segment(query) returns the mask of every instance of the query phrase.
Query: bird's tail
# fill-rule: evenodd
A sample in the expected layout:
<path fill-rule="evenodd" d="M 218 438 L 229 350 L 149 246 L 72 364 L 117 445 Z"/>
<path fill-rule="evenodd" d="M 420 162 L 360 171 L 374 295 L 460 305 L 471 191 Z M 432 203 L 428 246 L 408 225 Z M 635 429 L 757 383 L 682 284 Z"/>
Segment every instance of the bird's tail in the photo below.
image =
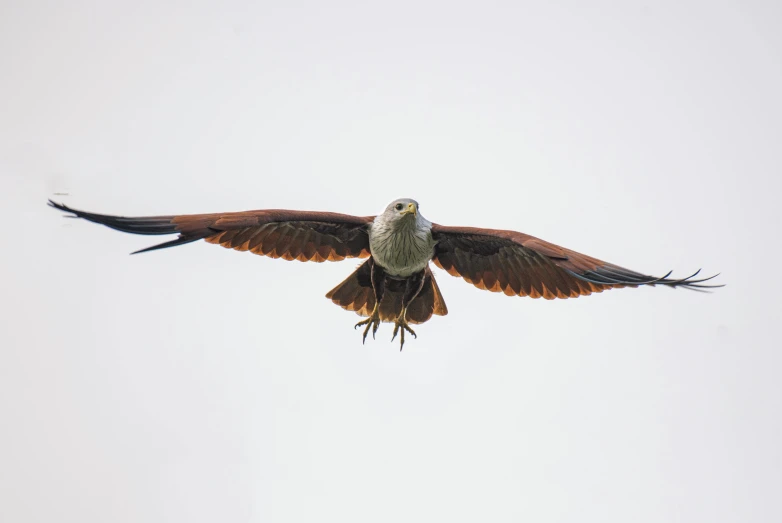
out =
<path fill-rule="evenodd" d="M 354 311 L 361 316 L 370 316 L 375 304 L 375 298 L 371 282 L 371 269 L 368 259 L 342 282 L 325 296 L 344 309 Z M 408 307 L 406 318 L 410 323 L 419 324 L 428 321 L 434 314 L 444 316 L 448 311 L 433 274 L 427 266 L 423 288 L 419 294 Z M 386 284 L 383 298 L 380 304 L 379 311 L 381 320 L 385 322 L 392 322 L 401 312 L 404 290 L 404 282 L 400 281 L 389 280 Z"/>

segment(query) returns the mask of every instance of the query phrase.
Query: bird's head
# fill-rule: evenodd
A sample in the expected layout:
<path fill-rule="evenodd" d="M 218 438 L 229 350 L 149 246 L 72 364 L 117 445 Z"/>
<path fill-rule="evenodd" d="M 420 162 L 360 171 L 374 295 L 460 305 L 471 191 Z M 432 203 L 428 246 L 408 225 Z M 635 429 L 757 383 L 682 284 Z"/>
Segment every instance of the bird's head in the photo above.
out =
<path fill-rule="evenodd" d="M 407 198 L 401 198 L 393 201 L 387 206 L 382 216 L 385 222 L 399 226 L 418 226 L 422 223 L 429 223 L 420 215 L 419 208 L 419 204 L 414 200 Z"/>
<path fill-rule="evenodd" d="M 390 203 L 386 208 L 384 214 L 388 215 L 389 218 L 393 217 L 399 219 L 407 217 L 408 218 L 415 218 L 418 213 L 418 203 L 414 200 L 406 198 L 398 199 Z"/>

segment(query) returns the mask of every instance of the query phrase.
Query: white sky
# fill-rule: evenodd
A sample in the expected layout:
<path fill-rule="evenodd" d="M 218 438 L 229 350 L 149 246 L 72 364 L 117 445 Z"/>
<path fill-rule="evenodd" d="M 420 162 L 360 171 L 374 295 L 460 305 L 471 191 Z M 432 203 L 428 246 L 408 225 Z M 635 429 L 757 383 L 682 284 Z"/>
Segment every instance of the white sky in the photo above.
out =
<path fill-rule="evenodd" d="M 779 286 L 782 113 L 782 9 L 778 2 L 603 2 L 543 7 L 543 2 L 472 4 L 285 2 L 158 3 L 124 2 L 3 2 L 0 6 L 0 212 L 7 233 L 0 257 L 0 520 L 6 522 L 334 521 L 739 522 L 782 521 L 782 407 Z M 356 264 L 303 264 L 242 254 L 202 243 L 133 257 L 126 255 L 159 239 L 121 234 L 86 222 L 67 220 L 44 205 L 49 196 L 89 211 L 137 215 L 289 208 L 375 214 L 396 197 L 415 197 L 427 218 L 439 223 L 516 229 L 645 273 L 721 272 L 727 287 L 709 295 L 665 289 L 620 290 L 575 300 L 548 302 L 487 293 L 436 271 L 450 314 L 419 327 L 400 355 L 388 324 L 364 347 L 352 325 L 359 319 L 323 298 Z"/>

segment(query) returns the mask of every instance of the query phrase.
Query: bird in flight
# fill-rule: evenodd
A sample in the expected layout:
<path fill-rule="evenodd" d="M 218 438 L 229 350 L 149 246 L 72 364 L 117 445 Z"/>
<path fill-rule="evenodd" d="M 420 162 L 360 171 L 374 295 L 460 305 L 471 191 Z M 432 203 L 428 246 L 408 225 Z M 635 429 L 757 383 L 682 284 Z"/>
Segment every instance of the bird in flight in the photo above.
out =
<path fill-rule="evenodd" d="M 401 351 L 405 340 L 405 331 L 417 337 L 410 324 L 422 324 L 435 315 L 445 316 L 448 311 L 428 262 L 479 288 L 508 295 L 550 299 L 576 297 L 614 288 L 661 285 L 699 290 L 723 286 L 704 283 L 717 276 L 695 279 L 700 271 L 686 278 L 652 277 L 567 249 L 520 232 L 482 228 L 441 226 L 422 217 L 418 202 L 406 198 L 392 201 L 380 215 L 361 217 L 335 213 L 275 209 L 225 213 L 139 217 L 124 217 L 83 212 L 49 200 L 50 206 L 78 217 L 124 232 L 147 235 L 178 235 L 175 239 L 143 249 L 139 253 L 190 243 L 201 239 L 232 249 L 287 260 L 323 262 L 357 258 L 367 258 L 350 276 L 326 294 L 334 303 L 363 317 L 354 327 L 363 326 L 363 343 L 371 330 L 373 339 L 381 322 L 394 323 L 392 342 L 399 333 Z"/>

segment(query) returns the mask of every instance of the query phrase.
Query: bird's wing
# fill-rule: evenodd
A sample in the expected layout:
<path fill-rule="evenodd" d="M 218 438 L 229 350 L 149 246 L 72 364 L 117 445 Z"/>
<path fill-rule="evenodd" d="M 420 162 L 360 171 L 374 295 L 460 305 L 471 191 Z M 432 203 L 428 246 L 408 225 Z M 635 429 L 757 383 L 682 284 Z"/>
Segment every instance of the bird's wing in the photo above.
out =
<path fill-rule="evenodd" d="M 323 262 L 355 257 L 369 257 L 368 225 L 375 217 L 360 217 L 335 213 L 282 210 L 262 210 L 227 213 L 142 217 L 122 217 L 92 213 L 76 210 L 50 200 L 49 205 L 78 217 L 125 232 L 148 235 L 179 234 L 176 239 L 138 251 L 143 252 L 184 244 L 203 239 L 208 242 L 241 251 L 250 251 L 256 254 L 291 260 Z"/>
<path fill-rule="evenodd" d="M 714 277 L 693 279 L 698 273 L 683 279 L 671 279 L 669 273 L 662 277 L 652 277 L 596 259 L 519 232 L 465 227 L 450 227 L 433 224 L 432 233 L 436 243 L 433 262 L 453 276 L 458 276 L 481 289 L 513 295 L 550 299 L 576 297 L 613 288 L 653 285 L 679 286 L 697 290 L 722 286 L 702 284 Z"/>

